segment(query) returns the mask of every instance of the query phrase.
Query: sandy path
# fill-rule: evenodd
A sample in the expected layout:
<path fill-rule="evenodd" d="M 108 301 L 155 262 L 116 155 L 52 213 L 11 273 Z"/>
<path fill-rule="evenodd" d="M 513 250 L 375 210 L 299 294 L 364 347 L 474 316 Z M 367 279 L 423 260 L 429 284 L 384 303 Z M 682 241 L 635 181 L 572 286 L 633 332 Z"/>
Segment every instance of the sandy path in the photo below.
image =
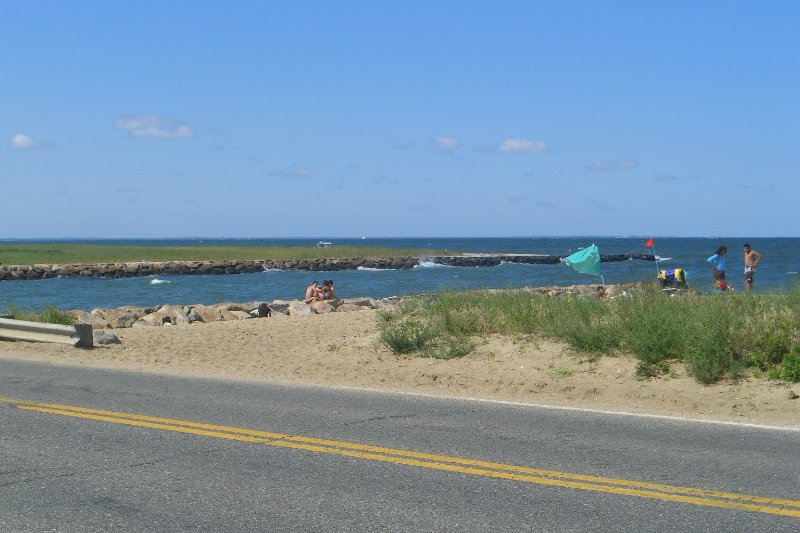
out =
<path fill-rule="evenodd" d="M 593 360 L 582 354 L 576 354 L 563 344 L 537 339 L 494 336 L 478 340 L 479 346 L 471 355 L 445 362 L 428 358 L 396 356 L 378 342 L 375 311 L 324 314 L 302 318 L 281 317 L 177 326 L 112 330 L 122 341 L 122 345 L 99 346 L 88 351 L 60 345 L 0 341 L 0 357 L 7 358 L 188 376 L 213 377 L 326 386 L 343 386 L 429 394 L 438 396 L 479 398 L 558 406 L 565 406 L 800 428 L 800 400 L 790 400 L 790 390 L 800 393 L 800 386 L 754 377 L 705 387 L 689 377 L 680 365 L 674 365 L 674 375 L 641 381 L 635 378 L 635 358 L 606 356 Z"/>

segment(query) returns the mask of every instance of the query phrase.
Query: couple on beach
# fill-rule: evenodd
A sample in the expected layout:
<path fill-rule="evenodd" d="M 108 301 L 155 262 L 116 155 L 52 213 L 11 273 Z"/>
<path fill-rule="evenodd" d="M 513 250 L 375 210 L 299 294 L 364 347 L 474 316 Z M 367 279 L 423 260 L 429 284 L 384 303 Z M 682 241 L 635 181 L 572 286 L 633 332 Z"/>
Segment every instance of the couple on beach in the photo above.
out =
<path fill-rule="evenodd" d="M 333 280 L 324 280 L 322 287 L 319 286 L 317 281 L 315 280 L 307 287 L 304 300 L 307 304 L 315 301 L 330 300 L 336 299 L 336 295 L 334 291 L 334 284 Z"/>
<path fill-rule="evenodd" d="M 733 288 L 726 283 L 725 276 L 725 257 L 727 250 L 727 246 L 720 246 L 711 257 L 706 260 L 712 265 L 712 273 L 716 287 L 723 291 Z M 744 258 L 744 266 L 745 288 L 750 292 L 753 287 L 753 279 L 755 271 L 757 265 L 764 255 L 752 249 L 749 243 L 743 244 Z"/>

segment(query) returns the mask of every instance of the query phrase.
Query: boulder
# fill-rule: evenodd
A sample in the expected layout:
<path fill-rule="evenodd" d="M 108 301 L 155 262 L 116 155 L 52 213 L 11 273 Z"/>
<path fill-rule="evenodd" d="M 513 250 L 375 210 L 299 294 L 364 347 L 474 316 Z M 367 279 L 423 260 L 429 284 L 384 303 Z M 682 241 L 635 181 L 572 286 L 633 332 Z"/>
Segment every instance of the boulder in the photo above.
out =
<path fill-rule="evenodd" d="M 282 300 L 276 300 L 268 304 L 273 313 L 273 317 L 277 313 L 288 315 L 289 313 L 289 306 L 291 302 Z"/>
<path fill-rule="evenodd" d="M 219 321 L 238 320 L 238 317 L 228 310 L 224 308 L 224 304 L 222 308 L 217 308 L 217 306 L 212 306 L 208 307 L 204 306 L 195 306 L 193 309 L 196 313 L 200 315 L 201 321 L 206 323 Z"/>
<path fill-rule="evenodd" d="M 333 312 L 337 309 L 328 302 L 324 301 L 318 301 L 316 302 L 312 302 L 309 306 L 316 314 L 321 314 Z"/>
<path fill-rule="evenodd" d="M 93 331 L 93 335 L 94 343 L 103 345 L 110 344 L 121 344 L 120 340 L 117 336 L 110 332 L 103 330 L 98 331 Z"/>
<path fill-rule="evenodd" d="M 89 324 L 95 329 L 103 329 L 112 327 L 110 323 L 101 317 L 81 310 L 72 310 L 67 313 L 74 319 L 76 323 L 83 324 Z"/>
<path fill-rule="evenodd" d="M 230 311 L 230 313 L 240 320 L 254 318 L 250 313 L 243 311 Z"/>
<path fill-rule="evenodd" d="M 111 328 L 126 328 L 131 327 L 134 322 L 152 311 L 145 308 L 130 306 L 125 306 L 114 309 L 109 309 L 97 308 L 92 310 L 91 314 L 98 316 L 110 324 Z"/>
<path fill-rule="evenodd" d="M 315 314 L 311 307 L 303 302 L 291 302 L 288 307 L 288 312 L 289 316 L 293 317 L 304 316 L 309 316 Z"/>
<path fill-rule="evenodd" d="M 155 313 L 157 314 L 170 319 L 170 321 L 173 325 L 184 324 L 188 324 L 191 322 L 181 306 L 164 305 Z"/>
<path fill-rule="evenodd" d="M 344 303 L 335 310 L 338 312 L 347 312 L 358 311 L 368 310 L 372 309 L 368 306 L 359 305 L 352 303 Z"/>

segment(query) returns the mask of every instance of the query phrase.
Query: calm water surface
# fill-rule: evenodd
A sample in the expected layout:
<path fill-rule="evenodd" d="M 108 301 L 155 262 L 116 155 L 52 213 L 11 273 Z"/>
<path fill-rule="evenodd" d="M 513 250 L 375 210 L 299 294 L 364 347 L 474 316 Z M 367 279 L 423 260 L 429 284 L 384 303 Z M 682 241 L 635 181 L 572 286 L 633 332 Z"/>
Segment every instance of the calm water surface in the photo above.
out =
<path fill-rule="evenodd" d="M 341 297 L 367 296 L 378 297 L 436 292 L 445 289 L 509 288 L 525 286 L 546 286 L 601 282 L 598 278 L 577 273 L 565 265 L 533 265 L 503 264 L 497 267 L 471 268 L 438 266 L 427 262 L 411 270 L 318 272 L 272 271 L 249 274 L 212 276 L 167 276 L 115 279 L 91 278 L 62 278 L 32 281 L 0 281 L 0 309 L 10 306 L 37 309 L 49 304 L 65 309 L 91 309 L 97 307 L 141 306 L 283 299 L 299 299 L 312 279 L 334 278 L 337 294 Z M 418 238 L 362 239 L 323 238 L 338 245 L 450 250 L 464 252 L 528 253 L 564 255 L 595 242 L 602 254 L 627 253 L 651 253 L 653 249 L 643 247 L 646 239 L 597 237 L 539 238 Z M 656 255 L 665 258 L 660 268 L 685 268 L 692 286 L 704 291 L 711 290 L 710 268 L 705 261 L 718 245 L 728 246 L 728 277 L 738 291 L 743 289 L 743 267 L 741 247 L 745 238 L 724 238 L 656 238 L 655 245 Z M 800 282 L 800 238 L 764 238 L 748 240 L 754 249 L 765 255 L 754 280 L 757 291 L 782 290 Z M 171 246 L 179 245 L 236 246 L 306 246 L 315 244 L 320 239 L 164 239 L 160 240 L 107 240 L 57 241 L 101 244 Z M 653 262 L 628 261 L 602 264 L 605 283 L 614 283 L 655 279 L 656 267 Z"/>

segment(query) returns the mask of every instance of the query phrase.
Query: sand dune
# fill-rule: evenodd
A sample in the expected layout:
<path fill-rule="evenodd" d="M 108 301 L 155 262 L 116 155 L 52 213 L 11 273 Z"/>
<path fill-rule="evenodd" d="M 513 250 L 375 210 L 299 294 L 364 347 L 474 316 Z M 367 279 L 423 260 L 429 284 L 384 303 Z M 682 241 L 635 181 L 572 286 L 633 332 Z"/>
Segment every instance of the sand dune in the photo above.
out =
<path fill-rule="evenodd" d="M 89 351 L 60 345 L 0 341 L 0 357 L 91 367 L 112 368 L 186 376 L 213 377 L 310 385 L 354 387 L 454 397 L 463 397 L 630 412 L 745 423 L 800 427 L 800 400 L 790 400 L 790 390 L 800 391 L 800 386 L 754 378 L 726 381 L 708 387 L 698 383 L 679 365 L 674 365 L 674 375 L 640 381 L 635 378 L 636 359 L 626 356 L 606 356 L 595 359 L 574 352 L 565 345 L 541 339 L 492 336 L 477 340 L 478 348 L 467 357 L 446 361 L 418 357 L 396 356 L 378 341 L 375 310 L 291 318 L 286 316 L 205 324 L 113 330 L 123 342 L 119 345 L 98 346 Z"/>

